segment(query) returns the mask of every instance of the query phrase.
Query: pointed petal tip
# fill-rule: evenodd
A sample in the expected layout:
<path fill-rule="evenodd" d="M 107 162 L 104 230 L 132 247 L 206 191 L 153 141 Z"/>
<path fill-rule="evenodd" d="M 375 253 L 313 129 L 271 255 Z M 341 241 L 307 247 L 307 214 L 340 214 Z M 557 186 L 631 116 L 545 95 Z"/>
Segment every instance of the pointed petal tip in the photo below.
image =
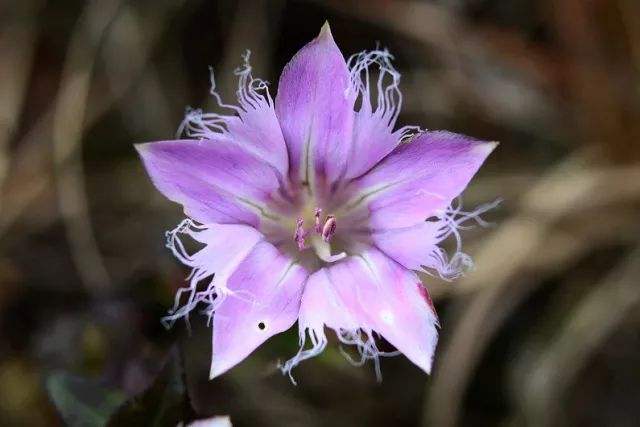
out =
<path fill-rule="evenodd" d="M 405 354 L 409 359 L 411 361 L 428 375 L 431 375 L 433 366 L 434 358 L 434 354 L 432 353 L 430 354 L 422 354 L 417 358 L 411 358 L 406 354 Z"/>
<path fill-rule="evenodd" d="M 488 141 L 486 145 L 490 148 L 487 148 L 491 151 L 492 151 L 500 145 L 500 142 L 498 141 Z"/>
<path fill-rule="evenodd" d="M 146 153 L 149 147 L 147 146 L 151 143 L 138 143 L 134 144 L 134 147 L 138 153 L 142 155 L 144 153 Z"/>
<path fill-rule="evenodd" d="M 494 151 L 496 147 L 500 144 L 498 141 L 486 141 L 488 142 L 483 142 L 479 144 L 478 145 L 475 149 L 478 152 L 482 153 L 488 156 L 490 153 Z"/>
<path fill-rule="evenodd" d="M 431 375 L 432 371 L 432 365 L 430 362 L 429 364 L 421 366 L 420 367 L 427 375 Z"/>
<path fill-rule="evenodd" d="M 151 142 L 137 143 L 133 144 L 135 149 L 139 155 L 143 158 L 151 157 L 155 154 L 162 152 L 162 148 L 164 147 L 164 142 L 172 142 L 170 141 L 158 141 L 156 142 Z"/>
<path fill-rule="evenodd" d="M 228 371 L 231 367 L 232 366 L 226 366 L 223 364 L 212 362 L 210 371 L 209 376 L 209 380 L 212 380 L 217 377 Z"/>
<path fill-rule="evenodd" d="M 329 22 L 328 23 L 328 19 L 323 25 L 318 36 L 319 39 L 324 38 L 326 38 L 333 39 L 333 38 Z"/>

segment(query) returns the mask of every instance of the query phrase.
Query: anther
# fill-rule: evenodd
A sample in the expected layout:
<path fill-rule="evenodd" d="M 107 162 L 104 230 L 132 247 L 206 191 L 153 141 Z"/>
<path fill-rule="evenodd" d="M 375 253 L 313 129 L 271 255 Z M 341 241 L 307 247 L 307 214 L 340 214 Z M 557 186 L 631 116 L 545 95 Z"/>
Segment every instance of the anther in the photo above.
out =
<path fill-rule="evenodd" d="M 305 239 L 307 235 L 307 233 L 304 229 L 303 227 L 304 221 L 302 218 L 298 218 L 296 222 L 296 228 L 294 236 L 294 239 L 296 242 L 300 251 L 306 249 L 305 243 Z"/>
<path fill-rule="evenodd" d="M 326 219 L 325 223 L 322 229 L 322 237 L 325 242 L 329 242 L 331 238 L 335 233 L 336 227 L 336 221 L 334 216 L 332 215 L 328 215 Z"/>

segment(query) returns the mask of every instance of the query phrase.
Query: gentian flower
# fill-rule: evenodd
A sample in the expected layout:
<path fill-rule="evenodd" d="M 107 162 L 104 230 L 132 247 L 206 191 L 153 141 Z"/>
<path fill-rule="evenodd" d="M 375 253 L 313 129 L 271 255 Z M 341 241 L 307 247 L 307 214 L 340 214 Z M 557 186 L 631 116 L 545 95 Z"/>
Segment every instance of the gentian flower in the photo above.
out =
<path fill-rule="evenodd" d="M 423 131 L 414 126 L 395 128 L 402 101 L 398 73 L 391 65 L 392 55 L 381 49 L 356 54 L 346 62 L 326 23 L 318 37 L 302 48 L 284 68 L 274 101 L 265 82 L 252 76 L 248 53 L 243 67 L 238 69 L 238 105 L 223 104 L 212 79 L 212 92 L 220 108 L 230 111 L 230 115 L 189 110 L 178 132 L 188 138 L 136 145 L 154 185 L 169 199 L 182 205 L 188 218 L 167 234 L 169 247 L 180 261 L 192 268 L 189 285 L 176 293 L 175 306 L 164 321 L 168 323 L 187 316 L 198 305 L 204 307 L 213 328 L 211 379 L 233 367 L 273 335 L 287 330 L 298 320 L 300 351 L 280 367 L 286 373 L 303 360 L 320 354 L 327 344 L 326 328 L 332 329 L 341 343 L 354 345 L 359 353 L 358 363 L 373 359 L 379 372 L 378 357 L 387 354 L 378 348 L 377 337 L 381 336 L 429 374 L 437 339 L 438 320 L 428 292 L 416 272 L 422 272 L 450 279 L 459 276 L 472 261 L 460 249 L 459 229 L 463 221 L 474 218 L 488 207 L 471 212 L 462 212 L 455 201 L 497 143 L 485 142 L 445 131 Z M 459 247 L 451 258 L 438 244 L 453 234 Z M 194 240 L 201 248 L 188 252 L 183 239 Z"/>

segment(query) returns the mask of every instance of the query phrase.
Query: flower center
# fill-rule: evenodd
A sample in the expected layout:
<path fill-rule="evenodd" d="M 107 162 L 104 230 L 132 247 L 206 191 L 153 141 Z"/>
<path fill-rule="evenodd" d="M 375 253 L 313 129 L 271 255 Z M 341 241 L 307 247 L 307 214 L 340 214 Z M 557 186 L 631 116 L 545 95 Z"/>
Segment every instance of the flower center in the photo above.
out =
<path fill-rule="evenodd" d="M 303 251 L 307 249 L 312 248 L 320 259 L 326 262 L 331 263 L 342 259 L 346 257 L 345 251 L 335 255 L 331 255 L 331 246 L 330 241 L 336 232 L 337 226 L 337 222 L 335 216 L 331 215 L 327 215 L 323 218 L 321 208 L 316 207 L 313 211 L 313 219 L 307 223 L 313 223 L 312 227 L 305 228 L 305 218 L 299 217 L 296 221 L 296 226 L 293 238 L 297 245 L 299 251 Z"/>

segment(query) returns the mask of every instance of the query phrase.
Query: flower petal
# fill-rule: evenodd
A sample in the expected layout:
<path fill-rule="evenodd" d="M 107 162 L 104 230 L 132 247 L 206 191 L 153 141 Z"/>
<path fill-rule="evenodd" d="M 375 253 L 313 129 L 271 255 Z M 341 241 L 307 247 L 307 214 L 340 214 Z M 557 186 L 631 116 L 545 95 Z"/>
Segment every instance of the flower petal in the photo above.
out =
<path fill-rule="evenodd" d="M 227 280 L 258 242 L 263 239 L 263 235 L 253 228 L 247 225 L 235 224 L 209 224 L 205 226 L 195 224 L 191 219 L 185 219 L 173 230 L 167 233 L 167 246 L 182 263 L 192 268 L 189 278 L 189 286 L 180 288 L 176 294 L 174 307 L 162 321 L 169 327 L 177 320 L 181 318 L 188 319 L 190 313 L 199 303 L 203 302 L 210 305 L 210 311 L 214 310 L 218 303 L 216 296 L 220 290 L 227 289 Z M 192 254 L 185 249 L 185 236 L 188 236 L 187 241 L 191 240 L 204 246 Z M 213 278 L 206 290 L 198 290 L 199 285 L 205 278 Z M 183 297 L 186 293 L 186 302 Z"/>
<path fill-rule="evenodd" d="M 255 109 L 247 107 L 247 110 L 239 111 L 239 118 L 231 117 L 227 120 L 227 125 L 229 136 L 232 142 L 239 145 L 259 158 L 275 167 L 283 178 L 287 178 L 288 168 L 288 156 L 285 144 L 280 127 L 274 112 L 273 106 L 258 104 Z"/>
<path fill-rule="evenodd" d="M 360 176 L 370 169 L 393 150 L 398 144 L 407 131 L 413 130 L 417 127 L 406 127 L 393 131 L 399 113 L 402 100 L 402 95 L 399 89 L 400 76 L 391 63 L 393 56 L 386 50 L 377 49 L 372 51 L 365 51 L 351 56 L 348 61 L 351 83 L 351 90 L 360 101 L 360 109 L 355 113 L 353 131 L 352 151 L 347 166 L 345 179 L 352 179 Z M 371 67 L 378 68 L 376 78 L 372 79 Z"/>
<path fill-rule="evenodd" d="M 437 245 L 442 239 L 442 222 L 438 222 L 422 221 L 416 225 L 404 228 L 386 230 L 372 234 L 371 237 L 374 242 L 383 252 L 408 269 L 421 271 L 425 265 L 429 267 L 435 266 L 430 261 L 430 254 L 441 254 Z"/>
<path fill-rule="evenodd" d="M 365 105 L 355 114 L 353 140 L 353 148 L 347 168 L 346 179 L 350 179 L 360 176 L 366 172 L 394 149 L 399 143 L 401 136 L 399 132 L 393 132 L 388 123 L 387 119 L 377 112 L 371 112 L 371 105 Z"/>
<path fill-rule="evenodd" d="M 289 152 L 291 178 L 294 184 L 309 185 L 312 191 L 327 195 L 330 186 L 342 176 L 351 147 L 354 96 L 349 89 L 349 73 L 343 56 L 333 39 L 328 24 L 324 25 L 318 37 L 302 48 L 285 67 L 281 76 L 275 103 L 275 109 Z"/>
<path fill-rule="evenodd" d="M 187 220 L 172 232 L 168 233 L 170 238 L 167 245 L 174 251 L 178 251 L 179 259 L 189 266 L 204 271 L 208 272 L 207 276 L 215 274 L 218 281 L 223 277 L 228 278 L 259 241 L 263 239 L 262 234 L 252 227 L 240 224 L 210 224 L 200 229 Z M 182 241 L 177 241 L 179 233 L 186 234 L 196 241 L 206 246 L 191 255 L 186 255 Z"/>
<path fill-rule="evenodd" d="M 237 112 L 239 117 L 234 121 L 230 116 L 227 122 L 227 130 L 234 143 L 242 145 L 248 151 L 275 167 L 283 179 L 287 177 L 289 164 L 287 149 L 278 120 L 275 113 L 274 104 L 268 90 L 267 83 L 252 76 L 252 68 L 249 63 L 249 51 L 244 56 L 244 66 L 235 71 L 239 78 L 237 93 L 240 106 Z"/>
<path fill-rule="evenodd" d="M 415 273 L 404 268 L 376 249 L 370 249 L 357 256 L 351 257 L 330 267 L 324 268 L 310 276 L 303 295 L 299 321 L 300 333 L 303 338 L 308 331 L 315 348 L 322 349 L 327 342 L 323 331 L 325 325 L 335 330 L 342 342 L 357 345 L 363 359 L 376 358 L 379 354 L 373 338 L 373 331 L 379 333 L 413 362 L 429 374 L 431 368 L 433 355 L 437 341 L 437 318 L 427 292 Z M 313 349 L 304 350 L 284 368 L 289 369 L 305 358 L 319 353 Z"/>
<path fill-rule="evenodd" d="M 234 71 L 238 78 L 238 83 L 236 92 L 238 105 L 230 105 L 223 103 L 220 95 L 216 90 L 215 78 L 211 69 L 211 87 L 210 92 L 221 112 L 203 112 L 199 109 L 189 109 L 179 129 L 179 134 L 184 134 L 195 139 L 224 140 L 229 143 L 239 145 L 246 151 L 274 167 L 282 179 L 286 178 L 288 173 L 288 157 L 286 145 L 274 109 L 274 104 L 269 92 L 267 82 L 252 76 L 252 68 L 249 62 L 250 52 L 243 54 L 244 64 Z M 230 111 L 235 114 L 227 115 L 221 111 Z"/>
<path fill-rule="evenodd" d="M 260 241 L 227 281 L 228 293 L 215 312 L 213 319 L 213 344 L 212 361 L 210 377 L 214 378 L 236 365 L 270 337 L 291 327 L 297 319 L 303 287 L 308 273 L 287 257 L 282 255 L 275 247 L 264 241 Z"/>
<path fill-rule="evenodd" d="M 346 203 L 347 209 L 354 211 L 365 208 L 370 212 L 369 226 L 374 229 L 383 229 L 412 226 L 424 220 L 428 217 L 440 213 L 464 190 L 468 183 L 497 143 L 480 141 L 465 136 L 442 131 L 433 131 L 417 135 L 411 142 L 402 144 L 364 176 L 352 182 L 347 190 L 351 201 Z"/>
<path fill-rule="evenodd" d="M 259 214 L 264 211 L 263 207 L 280 185 L 274 169 L 237 146 L 224 141 L 198 140 L 175 140 L 136 145 L 148 172 L 156 187 L 169 199 L 183 205 L 186 214 L 202 223 L 245 223 L 256 227 L 259 222 Z"/>

